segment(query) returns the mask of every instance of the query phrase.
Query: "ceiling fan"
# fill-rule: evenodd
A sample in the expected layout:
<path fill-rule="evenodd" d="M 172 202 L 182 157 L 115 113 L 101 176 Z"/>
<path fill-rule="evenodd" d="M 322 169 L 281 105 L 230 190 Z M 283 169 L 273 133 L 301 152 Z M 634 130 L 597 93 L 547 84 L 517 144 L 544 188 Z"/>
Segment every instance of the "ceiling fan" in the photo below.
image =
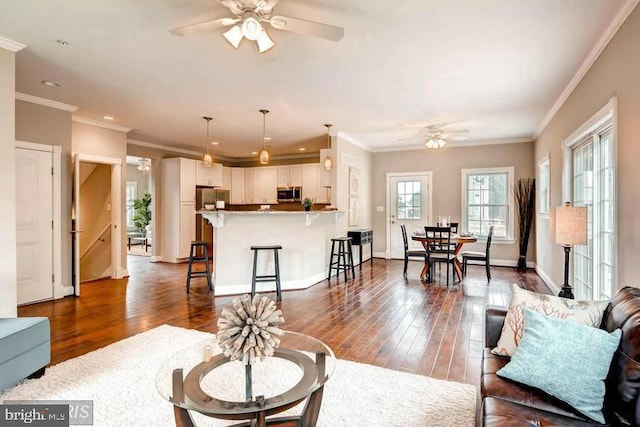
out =
<path fill-rule="evenodd" d="M 408 138 L 399 139 L 399 141 L 408 140 L 412 140 L 418 138 L 423 139 L 424 143 L 427 148 L 436 149 L 444 147 L 448 141 L 458 141 L 467 139 L 467 133 L 469 133 L 469 129 L 448 129 L 452 125 L 444 124 L 439 124 L 435 125 L 429 125 L 424 128 L 420 136 Z"/>
<path fill-rule="evenodd" d="M 238 48 L 243 38 L 256 42 L 260 53 L 264 52 L 274 46 L 275 42 L 270 38 L 263 24 L 268 23 L 273 29 L 293 32 L 304 35 L 309 35 L 334 41 L 340 41 L 344 35 L 344 28 L 307 20 L 273 14 L 273 8 L 280 0 L 216 0 L 221 4 L 228 8 L 234 16 L 215 19 L 168 30 L 175 35 L 182 36 L 232 26 L 232 28 L 222 34 L 232 46 Z"/>

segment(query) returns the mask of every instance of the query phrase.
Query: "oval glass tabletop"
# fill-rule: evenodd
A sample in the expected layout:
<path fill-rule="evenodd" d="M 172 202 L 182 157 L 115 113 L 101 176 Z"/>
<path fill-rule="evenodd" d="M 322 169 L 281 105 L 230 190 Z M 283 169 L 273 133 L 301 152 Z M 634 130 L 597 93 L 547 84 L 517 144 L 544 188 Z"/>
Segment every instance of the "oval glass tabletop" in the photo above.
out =
<path fill-rule="evenodd" d="M 254 364 L 249 373 L 241 361 L 231 361 L 224 355 L 215 338 L 205 340 L 187 347 L 170 356 L 161 366 L 156 376 L 156 387 L 162 396 L 176 406 L 215 416 L 251 414 L 257 411 L 265 411 L 269 413 L 278 413 L 279 409 L 291 407 L 305 399 L 327 381 L 335 369 L 336 360 L 332 350 L 321 341 L 310 336 L 293 332 L 286 331 L 274 355 Z M 248 377 L 250 386 L 246 387 Z M 264 399 L 255 399 L 259 395 Z"/>

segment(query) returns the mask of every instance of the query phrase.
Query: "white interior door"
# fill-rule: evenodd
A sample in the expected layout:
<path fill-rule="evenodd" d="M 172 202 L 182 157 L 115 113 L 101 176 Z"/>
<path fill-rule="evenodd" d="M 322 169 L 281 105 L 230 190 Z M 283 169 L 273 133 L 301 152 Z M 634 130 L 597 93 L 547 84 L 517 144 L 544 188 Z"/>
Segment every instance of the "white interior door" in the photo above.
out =
<path fill-rule="evenodd" d="M 53 160 L 52 153 L 27 149 L 16 148 L 16 215 L 17 249 L 17 280 L 18 304 L 24 304 L 53 298 L 53 178 L 52 174 Z"/>
<path fill-rule="evenodd" d="M 411 240 L 411 234 L 416 231 L 424 231 L 424 226 L 432 223 L 431 192 L 431 172 L 411 174 L 388 174 L 388 180 L 389 186 L 388 191 L 389 199 L 388 214 L 388 249 L 391 258 L 404 259 L 404 246 L 400 224 L 405 224 L 407 230 L 409 247 L 416 249 L 421 249 L 420 243 Z"/>
<path fill-rule="evenodd" d="M 73 282 L 74 294 L 79 297 L 80 293 L 80 237 L 79 233 L 81 233 L 80 226 L 80 186 L 81 182 L 80 171 L 80 156 L 76 154 L 74 158 L 73 171 L 73 208 L 72 219 L 76 225 L 72 231 L 74 235 L 73 246 Z"/>

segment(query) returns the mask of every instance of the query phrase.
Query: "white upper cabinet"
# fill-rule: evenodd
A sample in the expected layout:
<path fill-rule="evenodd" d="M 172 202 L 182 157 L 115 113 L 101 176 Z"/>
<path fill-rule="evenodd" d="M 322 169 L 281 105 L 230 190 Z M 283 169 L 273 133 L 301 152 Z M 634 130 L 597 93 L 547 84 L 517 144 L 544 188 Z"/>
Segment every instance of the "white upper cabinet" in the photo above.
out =
<path fill-rule="evenodd" d="M 265 167 L 250 168 L 254 170 L 254 195 L 253 200 L 249 203 L 258 204 L 273 204 L 277 203 L 278 171 L 276 166 L 270 167 Z"/>
<path fill-rule="evenodd" d="M 301 196 L 303 199 L 307 197 L 311 199 L 315 202 L 316 201 L 318 182 L 318 164 L 303 164 L 302 167 L 302 192 Z"/>
<path fill-rule="evenodd" d="M 232 183 L 231 185 L 232 178 L 231 173 L 231 168 L 229 167 L 223 166 L 222 169 L 222 189 L 231 190 Z"/>
<path fill-rule="evenodd" d="M 194 161 L 196 165 L 196 185 L 201 186 L 223 187 L 223 165 L 215 163 L 210 168 L 204 167 L 202 161 Z"/>
<path fill-rule="evenodd" d="M 245 204 L 245 168 L 234 167 L 230 168 L 231 176 L 230 204 Z"/>
<path fill-rule="evenodd" d="M 192 159 L 181 158 L 177 159 L 170 159 L 177 164 L 179 172 L 178 172 L 180 184 L 180 201 L 191 201 L 195 202 L 195 174 L 196 162 Z"/>
<path fill-rule="evenodd" d="M 277 187 L 298 187 L 302 185 L 302 165 L 286 165 L 282 166 L 277 166 Z"/>
<path fill-rule="evenodd" d="M 255 183 L 255 168 L 244 168 L 244 199 L 243 204 L 250 204 L 254 203 L 254 199 L 255 197 L 254 193 Z"/>

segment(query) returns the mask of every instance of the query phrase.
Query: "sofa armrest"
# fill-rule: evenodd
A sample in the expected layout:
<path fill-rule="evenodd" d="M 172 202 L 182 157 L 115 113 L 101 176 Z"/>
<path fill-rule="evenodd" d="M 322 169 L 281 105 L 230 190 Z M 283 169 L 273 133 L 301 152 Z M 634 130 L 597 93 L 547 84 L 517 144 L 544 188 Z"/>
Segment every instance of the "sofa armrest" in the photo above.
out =
<path fill-rule="evenodd" d="M 484 328 L 485 332 L 485 347 L 490 347 L 492 348 L 496 346 L 500 336 L 507 312 L 507 308 L 496 306 L 486 306 L 485 309 Z"/>

